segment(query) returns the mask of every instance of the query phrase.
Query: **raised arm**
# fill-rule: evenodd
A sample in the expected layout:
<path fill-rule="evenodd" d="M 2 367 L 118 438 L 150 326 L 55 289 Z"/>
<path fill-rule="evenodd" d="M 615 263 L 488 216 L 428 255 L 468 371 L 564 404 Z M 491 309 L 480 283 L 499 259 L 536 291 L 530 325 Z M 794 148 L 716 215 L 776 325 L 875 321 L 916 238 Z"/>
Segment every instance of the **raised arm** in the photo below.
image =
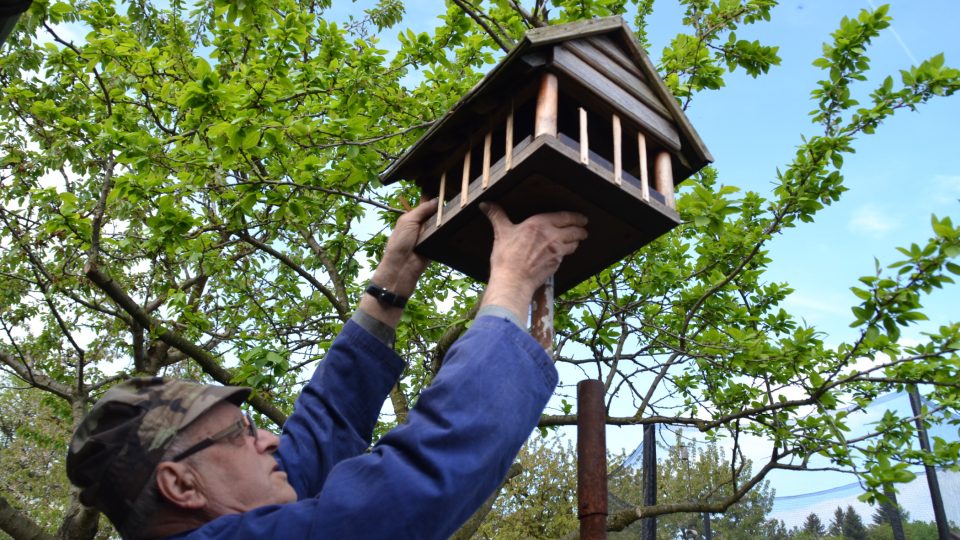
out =
<path fill-rule="evenodd" d="M 403 309 L 382 304 L 369 294 L 364 294 L 357 313 L 346 325 L 298 398 L 294 412 L 284 427 L 279 449 L 275 455 L 300 498 L 314 496 L 319 492 L 331 468 L 344 459 L 356 456 L 368 448 L 384 400 L 402 373 L 405 364 L 392 350 L 394 331 L 402 315 Z M 422 223 L 436 211 L 436 200 L 425 202 L 401 217 L 389 239 L 382 259 L 370 281 L 381 287 L 406 297 L 411 295 L 429 261 L 413 252 Z"/>

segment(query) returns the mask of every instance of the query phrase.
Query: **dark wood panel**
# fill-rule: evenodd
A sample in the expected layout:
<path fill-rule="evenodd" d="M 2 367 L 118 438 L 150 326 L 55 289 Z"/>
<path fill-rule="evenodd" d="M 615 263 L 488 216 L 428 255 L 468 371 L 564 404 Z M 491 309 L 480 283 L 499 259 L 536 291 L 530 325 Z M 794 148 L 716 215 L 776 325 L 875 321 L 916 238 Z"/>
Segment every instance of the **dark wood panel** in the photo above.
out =
<path fill-rule="evenodd" d="M 625 27 L 625 23 L 620 16 L 609 16 L 601 18 L 581 20 L 572 23 L 534 28 L 528 31 L 525 37 L 531 45 L 538 47 L 577 37 L 583 37 L 615 31 Z"/>
<path fill-rule="evenodd" d="M 598 35 L 589 37 L 583 40 L 604 53 L 615 61 L 621 66 L 647 82 L 647 77 L 626 52 L 622 49 L 607 35 Z"/>
<path fill-rule="evenodd" d="M 679 223 L 677 213 L 656 201 L 643 202 L 639 189 L 629 185 L 616 186 L 610 173 L 597 165 L 585 166 L 579 162 L 579 153 L 552 137 L 544 136 L 538 138 L 517 154 L 514 168 L 508 171 L 498 168 L 491 172 L 491 183 L 485 191 L 471 184 L 470 201 L 466 207 L 453 209 L 438 229 L 432 221 L 424 228 L 417 251 L 430 259 L 438 261 L 482 281 L 488 278 L 492 231 L 486 218 L 478 208 L 481 201 L 498 202 L 515 223 L 537 213 L 560 210 L 580 211 L 588 216 L 590 237 L 582 243 L 575 254 L 565 258 L 556 275 L 556 292 L 561 294 L 667 232 Z"/>
<path fill-rule="evenodd" d="M 681 144 L 679 134 L 674 124 L 666 120 L 624 89 L 569 51 L 563 48 L 556 48 L 552 67 L 559 72 L 573 79 L 581 86 L 596 94 L 596 100 L 593 104 L 602 106 L 598 111 L 611 108 L 656 139 L 664 146 L 675 152 L 680 150 Z M 564 92 L 564 87 L 562 83 L 559 91 Z"/>
<path fill-rule="evenodd" d="M 583 61 L 605 75 L 616 84 L 625 89 L 663 117 L 669 122 L 671 118 L 670 113 L 657 96 L 642 79 L 632 72 L 625 69 L 611 58 L 604 52 L 595 48 L 584 40 L 573 40 L 562 45 Z"/>

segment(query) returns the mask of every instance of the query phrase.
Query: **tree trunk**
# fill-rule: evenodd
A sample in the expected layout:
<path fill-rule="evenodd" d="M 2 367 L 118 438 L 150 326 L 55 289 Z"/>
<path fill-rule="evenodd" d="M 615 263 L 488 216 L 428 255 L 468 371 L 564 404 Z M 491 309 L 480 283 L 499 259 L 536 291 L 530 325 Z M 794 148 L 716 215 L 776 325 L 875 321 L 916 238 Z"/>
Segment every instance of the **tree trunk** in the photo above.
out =
<path fill-rule="evenodd" d="M 57 533 L 57 540 L 92 540 L 98 532 L 100 512 L 96 509 L 84 506 L 79 501 L 75 488 L 71 502 L 64 519 L 64 520 Z"/>

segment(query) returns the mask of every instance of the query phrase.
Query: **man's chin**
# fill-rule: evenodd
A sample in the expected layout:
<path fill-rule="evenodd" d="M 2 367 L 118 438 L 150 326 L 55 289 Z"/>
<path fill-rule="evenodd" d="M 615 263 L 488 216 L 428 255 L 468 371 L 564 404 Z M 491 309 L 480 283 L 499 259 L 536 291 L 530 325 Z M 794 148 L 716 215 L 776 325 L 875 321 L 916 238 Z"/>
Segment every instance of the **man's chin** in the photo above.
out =
<path fill-rule="evenodd" d="M 278 504 L 283 504 L 297 501 L 297 496 L 295 491 L 289 483 L 285 472 L 281 471 L 275 471 L 274 474 L 283 475 L 276 480 L 282 482 L 282 487 L 280 492 L 277 497 L 278 501 Z"/>

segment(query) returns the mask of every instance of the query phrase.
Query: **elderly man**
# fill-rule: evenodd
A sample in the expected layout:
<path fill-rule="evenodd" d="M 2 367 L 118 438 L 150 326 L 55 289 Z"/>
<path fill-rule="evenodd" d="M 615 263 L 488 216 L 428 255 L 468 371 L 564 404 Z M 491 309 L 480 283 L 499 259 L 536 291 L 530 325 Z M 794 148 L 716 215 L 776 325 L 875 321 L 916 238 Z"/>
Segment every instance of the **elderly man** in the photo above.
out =
<path fill-rule="evenodd" d="M 450 350 L 432 385 L 423 392 L 407 419 L 368 450 L 381 405 L 405 366 L 391 348 L 406 296 L 410 295 L 428 262 L 413 252 L 422 223 L 435 212 L 436 202 L 430 200 L 400 218 L 356 314 L 350 319 L 302 392 L 280 436 L 258 428 L 239 407 L 251 390 L 153 378 L 128 380 L 107 392 L 78 427 L 68 451 L 67 470 L 71 481 L 81 489 L 81 501 L 102 510 L 125 538 L 448 538 L 499 485 L 517 452 L 536 424 L 558 378 L 549 357 L 521 327 L 533 293 L 586 236 L 586 219 L 580 214 L 564 212 L 537 215 L 515 225 L 497 205 L 483 205 L 494 231 L 490 278 L 475 322 Z"/>

